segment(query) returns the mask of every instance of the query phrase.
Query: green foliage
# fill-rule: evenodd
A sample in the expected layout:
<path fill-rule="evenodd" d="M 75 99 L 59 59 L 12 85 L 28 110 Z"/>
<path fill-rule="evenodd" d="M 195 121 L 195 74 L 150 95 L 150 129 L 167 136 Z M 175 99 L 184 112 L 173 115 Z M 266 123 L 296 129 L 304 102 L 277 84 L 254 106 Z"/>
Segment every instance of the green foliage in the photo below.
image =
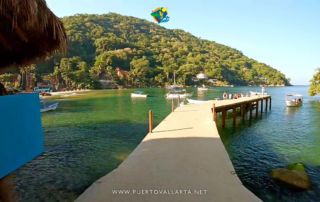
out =
<path fill-rule="evenodd" d="M 4 73 L 6 74 L 1 74 L 0 77 L 0 84 L 1 82 L 4 86 L 13 88 L 18 86 L 15 86 L 16 79 L 16 75 L 14 74 L 8 73 Z"/>
<path fill-rule="evenodd" d="M 203 72 L 223 84 L 246 85 L 289 85 L 289 80 L 280 72 L 265 64 L 256 61 L 245 56 L 239 51 L 212 41 L 200 39 L 184 31 L 166 29 L 156 24 L 138 18 L 122 16 L 114 13 L 102 15 L 79 15 L 62 18 L 69 40 L 68 54 L 63 58 L 57 56 L 44 63 L 38 65 L 40 74 L 46 74 L 50 73 L 57 78 L 60 88 L 96 87 L 95 81 L 102 80 L 107 80 L 120 85 L 164 85 L 172 82 L 173 71 L 176 71 L 177 83 L 189 85 L 193 85 L 193 79 L 198 72 Z M 127 80 L 119 79 L 115 72 L 116 67 L 131 72 Z"/>
<path fill-rule="evenodd" d="M 149 70 L 149 66 L 150 64 L 148 60 L 144 57 L 140 59 L 135 59 L 135 58 L 131 61 L 130 65 L 131 69 L 130 67 L 131 76 L 134 82 L 134 83 L 145 82 L 144 77 L 145 79 Z"/>
<path fill-rule="evenodd" d="M 70 58 L 62 58 L 59 65 L 60 66 L 56 66 L 53 75 L 57 77 L 58 79 L 58 88 L 75 89 L 93 88 L 93 81 L 90 76 L 89 72 L 89 68 L 86 62 L 84 61 L 79 57 L 74 57 Z"/>
<path fill-rule="evenodd" d="M 28 90 L 32 90 L 33 86 L 33 84 L 36 80 L 36 76 L 37 66 L 34 64 L 30 64 L 32 65 L 21 67 L 19 68 L 20 72 L 21 80 L 21 89 Z"/>
<path fill-rule="evenodd" d="M 314 75 L 312 81 L 311 79 L 311 84 L 309 90 L 309 94 L 312 96 L 316 96 L 314 95 L 320 94 L 320 68 L 318 68 L 316 74 Z"/>

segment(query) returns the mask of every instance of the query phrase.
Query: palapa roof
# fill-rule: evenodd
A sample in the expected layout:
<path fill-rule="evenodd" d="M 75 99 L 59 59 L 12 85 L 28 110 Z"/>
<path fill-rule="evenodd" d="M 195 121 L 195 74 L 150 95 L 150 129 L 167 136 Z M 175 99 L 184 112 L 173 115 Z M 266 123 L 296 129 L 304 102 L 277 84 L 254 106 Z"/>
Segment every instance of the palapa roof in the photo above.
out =
<path fill-rule="evenodd" d="M 0 69 L 9 66 L 18 65 L 22 66 L 27 65 L 33 62 L 37 59 L 46 57 L 58 51 L 65 51 L 67 46 L 67 37 L 62 23 L 47 6 L 45 0 L 0 0 Z"/>

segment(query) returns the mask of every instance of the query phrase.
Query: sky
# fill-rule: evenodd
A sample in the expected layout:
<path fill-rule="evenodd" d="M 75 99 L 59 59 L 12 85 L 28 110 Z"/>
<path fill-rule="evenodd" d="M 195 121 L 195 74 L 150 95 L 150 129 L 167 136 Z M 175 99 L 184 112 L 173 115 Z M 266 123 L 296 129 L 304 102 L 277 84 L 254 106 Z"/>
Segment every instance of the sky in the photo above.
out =
<path fill-rule="evenodd" d="M 320 67 L 320 0 L 197 0 L 193 1 L 189 0 L 83 0 L 47 0 L 48 5 L 57 16 L 62 17 L 81 13 L 94 14 L 102 14 L 113 12 L 125 15 L 132 16 L 152 21 L 150 14 L 152 10 L 158 7 L 167 7 L 170 15 L 170 21 L 161 25 L 167 28 L 174 29 L 182 29 L 200 38 L 214 41 L 235 48 L 239 50 L 249 57 L 272 66 L 284 73 L 287 77 L 291 79 L 291 83 L 295 85 L 307 85 L 315 72 L 316 68 Z"/>

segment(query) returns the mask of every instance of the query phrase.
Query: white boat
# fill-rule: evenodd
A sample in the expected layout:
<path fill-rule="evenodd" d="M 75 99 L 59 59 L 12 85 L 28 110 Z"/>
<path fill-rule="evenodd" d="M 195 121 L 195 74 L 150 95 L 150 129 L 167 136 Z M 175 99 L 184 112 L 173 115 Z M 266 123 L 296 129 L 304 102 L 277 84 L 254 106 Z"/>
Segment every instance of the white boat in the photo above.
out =
<path fill-rule="evenodd" d="M 171 90 L 179 88 L 183 88 L 183 86 L 182 85 L 178 85 L 174 84 L 176 85 L 170 85 L 165 87 L 167 90 Z"/>
<path fill-rule="evenodd" d="M 198 87 L 197 90 L 200 91 L 208 91 L 208 88 L 206 87 Z"/>
<path fill-rule="evenodd" d="M 166 94 L 166 98 L 169 99 L 173 99 L 184 98 L 192 96 L 192 94 L 186 92 L 186 89 L 180 88 L 181 87 L 176 87 L 172 89 Z"/>
<path fill-rule="evenodd" d="M 202 87 L 198 87 L 197 90 L 200 91 L 208 91 L 208 89 L 204 84 Z"/>
<path fill-rule="evenodd" d="M 173 85 L 170 85 L 166 86 L 167 91 L 168 90 L 172 90 L 181 89 L 184 87 L 181 85 L 177 85 L 176 82 L 176 73 L 174 70 L 173 75 Z"/>
<path fill-rule="evenodd" d="M 287 107 L 298 107 L 302 105 L 303 101 L 303 96 L 299 94 L 288 94 L 286 97 L 286 103 Z"/>
<path fill-rule="evenodd" d="M 167 93 L 166 96 L 167 99 L 171 99 L 186 98 L 192 96 L 192 94 L 188 93 L 174 93 L 170 92 L 172 93 Z"/>
<path fill-rule="evenodd" d="M 193 104 L 204 104 L 208 102 L 210 101 L 195 100 L 191 99 L 187 99 L 188 103 Z"/>
<path fill-rule="evenodd" d="M 134 98 L 147 98 L 148 95 L 147 94 L 143 94 L 143 92 L 133 92 L 135 93 L 131 93 L 131 97 Z"/>
<path fill-rule="evenodd" d="M 267 93 L 266 92 L 262 93 L 263 92 L 258 92 L 250 91 L 250 95 L 253 96 L 261 95 L 259 96 L 263 95 L 267 95 Z"/>
<path fill-rule="evenodd" d="M 52 111 L 57 109 L 59 105 L 59 103 L 55 103 L 48 105 L 46 105 L 43 101 L 42 104 L 40 111 L 41 112 L 43 113 L 44 112 Z"/>

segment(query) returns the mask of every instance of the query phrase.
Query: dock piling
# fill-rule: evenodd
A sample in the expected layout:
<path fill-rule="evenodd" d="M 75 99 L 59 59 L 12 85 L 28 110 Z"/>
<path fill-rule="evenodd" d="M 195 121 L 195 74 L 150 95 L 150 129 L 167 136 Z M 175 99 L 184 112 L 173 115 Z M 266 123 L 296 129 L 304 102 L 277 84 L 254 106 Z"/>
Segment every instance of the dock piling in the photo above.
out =
<path fill-rule="evenodd" d="M 264 99 L 262 97 L 261 102 L 261 116 L 263 112 L 263 105 Z"/>
<path fill-rule="evenodd" d="M 257 99 L 256 104 L 256 118 L 258 118 L 259 105 L 259 101 Z"/>
<path fill-rule="evenodd" d="M 252 105 L 253 107 L 252 102 L 249 103 L 249 108 L 250 112 L 248 113 L 250 113 L 250 117 L 249 118 L 251 122 L 252 119 Z"/>
<path fill-rule="evenodd" d="M 174 112 L 174 99 L 172 97 L 172 112 Z"/>
<path fill-rule="evenodd" d="M 149 133 L 152 133 L 153 129 L 153 114 L 152 110 L 149 110 Z"/>
<path fill-rule="evenodd" d="M 215 109 L 215 105 L 214 103 L 212 109 L 213 120 L 217 125 L 217 113 Z"/>
<path fill-rule="evenodd" d="M 223 110 L 222 113 L 222 128 L 225 128 L 226 116 L 226 110 Z"/>
<path fill-rule="evenodd" d="M 245 120 L 245 105 L 243 104 L 241 104 L 241 115 L 242 121 L 244 124 Z"/>
<path fill-rule="evenodd" d="M 265 110 L 267 113 L 268 109 L 268 98 L 266 98 L 266 103 Z"/>
<path fill-rule="evenodd" d="M 236 126 L 236 122 L 237 116 L 236 107 L 234 107 L 233 110 L 233 126 Z"/>
<path fill-rule="evenodd" d="M 269 99 L 270 103 L 269 107 L 269 111 L 271 111 L 272 102 L 272 98 L 270 97 Z"/>

